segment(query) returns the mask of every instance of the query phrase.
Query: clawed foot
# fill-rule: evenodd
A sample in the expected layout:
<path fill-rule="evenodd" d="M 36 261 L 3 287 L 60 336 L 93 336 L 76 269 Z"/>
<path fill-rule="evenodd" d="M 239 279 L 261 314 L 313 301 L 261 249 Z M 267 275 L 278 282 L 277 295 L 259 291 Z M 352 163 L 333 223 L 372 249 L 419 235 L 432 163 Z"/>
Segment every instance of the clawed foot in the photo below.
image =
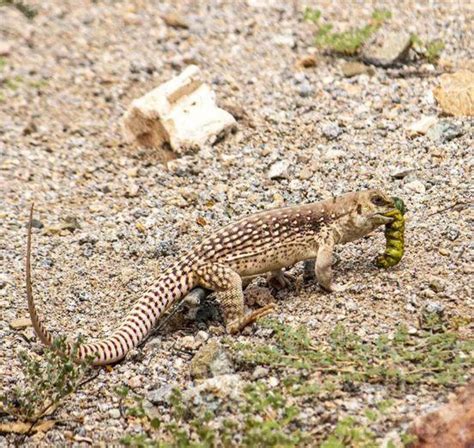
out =
<path fill-rule="evenodd" d="M 234 334 L 240 331 L 247 326 L 253 323 L 257 320 L 273 312 L 277 308 L 276 304 L 272 303 L 272 304 L 267 305 L 256 310 L 246 315 L 242 318 L 236 320 L 228 324 L 226 329 L 229 334 Z"/>
<path fill-rule="evenodd" d="M 343 285 L 335 284 L 331 284 L 330 286 L 326 286 L 326 287 L 321 285 L 323 289 L 327 292 L 340 293 L 344 292 L 348 290 L 352 287 L 352 283 L 348 283 Z"/>
<path fill-rule="evenodd" d="M 289 287 L 294 280 L 295 280 L 294 277 L 281 271 L 276 271 L 278 272 L 272 272 L 270 276 L 267 279 L 267 281 L 268 285 L 278 290 L 283 289 Z"/>

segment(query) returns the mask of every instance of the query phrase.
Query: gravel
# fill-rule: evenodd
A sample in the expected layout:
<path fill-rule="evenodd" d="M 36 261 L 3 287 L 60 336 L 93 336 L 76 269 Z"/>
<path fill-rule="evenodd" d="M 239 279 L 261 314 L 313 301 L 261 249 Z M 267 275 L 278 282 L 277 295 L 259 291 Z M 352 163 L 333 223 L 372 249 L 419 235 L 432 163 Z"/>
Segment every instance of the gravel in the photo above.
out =
<path fill-rule="evenodd" d="M 314 340 L 329 335 L 338 320 L 357 333 L 384 334 L 400 322 L 416 330 L 420 308 L 427 299 L 440 304 L 446 316 L 473 316 L 471 240 L 467 203 L 472 202 L 468 179 L 472 177 L 472 119 L 444 117 L 440 137 L 407 136 L 406 127 L 426 115 L 442 116 L 431 94 L 439 71 L 455 69 L 473 58 L 469 8 L 466 2 L 427 4 L 411 1 L 385 1 L 382 6 L 392 11 L 394 24 L 432 39 L 441 36 L 446 45 L 439 68 L 412 66 L 384 69 L 375 66 L 372 77 L 365 74 L 346 79 L 340 68 L 344 60 L 317 54 L 316 63 L 303 70 L 295 64 L 313 51 L 314 25 L 304 21 L 300 2 L 195 2 L 89 2 L 34 2 L 39 14 L 30 22 L 14 8 L 0 7 L 0 38 L 9 42 L 0 70 L 0 285 L 0 392 L 22 377 L 18 352 L 41 347 L 30 329 L 12 329 L 9 323 L 27 316 L 24 276 L 25 228 L 31 203 L 35 202 L 35 225 L 33 231 L 33 284 L 39 311 L 48 328 L 74 337 L 80 332 L 90 339 L 111 333 L 140 294 L 163 269 L 213 229 L 246 214 L 273 207 L 315 201 L 353 190 L 378 187 L 405 200 L 407 207 L 406 255 L 400 265 L 389 271 L 376 270 L 370 262 L 384 247 L 383 231 L 338 249 L 337 282 L 355 285 L 343 296 L 349 305 L 337 308 L 333 295 L 324 293 L 310 282 L 277 293 L 280 320 L 291 325 L 306 324 Z M 114 444 L 127 432 L 141 426 L 119 417 L 115 387 L 130 384 L 137 393 L 159 402 L 166 399 L 168 384 L 187 389 L 198 400 L 214 387 L 225 395 L 238 395 L 246 380 L 234 373 L 211 378 L 198 387 L 189 380 L 190 361 L 206 338 L 200 330 L 220 341 L 224 334 L 221 316 L 206 301 L 194 321 L 176 318 L 132 357 L 99 376 L 68 398 L 53 418 L 62 422 L 44 435 L 27 439 L 24 446 L 57 446 L 88 439 L 93 444 Z M 179 73 L 189 62 L 199 65 L 218 98 L 244 111 L 236 132 L 212 146 L 163 166 L 153 150 L 124 144 L 119 120 L 131 101 Z M 397 430 L 430 404 L 444 400 L 448 392 L 421 387 L 411 401 L 403 398 L 392 419 Z M 313 3 L 328 20 L 343 28 L 367 23 L 373 10 L 368 4 L 346 9 L 327 1 Z M 332 430 L 342 409 L 344 398 L 328 401 L 333 417 L 323 424 L 310 403 L 303 408 L 315 432 Z M 446 287 L 434 300 L 419 296 L 434 276 Z M 248 329 L 240 340 L 251 342 L 264 329 Z M 0 435 L 0 446 L 11 446 L 16 438 L 12 435 Z M 355 396 L 361 405 L 375 393 L 362 390 Z M 300 279 L 303 270 L 298 265 L 292 272 Z M 267 372 L 256 370 L 255 378 L 268 377 Z M 178 14 L 173 20 L 163 21 L 164 14 Z"/>

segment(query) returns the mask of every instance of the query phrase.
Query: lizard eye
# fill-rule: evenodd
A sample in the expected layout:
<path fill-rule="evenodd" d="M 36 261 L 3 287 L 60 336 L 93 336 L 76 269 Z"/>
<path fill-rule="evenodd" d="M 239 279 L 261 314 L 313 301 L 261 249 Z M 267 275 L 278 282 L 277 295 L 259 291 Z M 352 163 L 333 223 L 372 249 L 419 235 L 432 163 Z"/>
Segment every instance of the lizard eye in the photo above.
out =
<path fill-rule="evenodd" d="M 376 195 L 371 198 L 371 202 L 375 205 L 378 206 L 382 206 L 385 204 L 385 200 L 382 196 Z"/>

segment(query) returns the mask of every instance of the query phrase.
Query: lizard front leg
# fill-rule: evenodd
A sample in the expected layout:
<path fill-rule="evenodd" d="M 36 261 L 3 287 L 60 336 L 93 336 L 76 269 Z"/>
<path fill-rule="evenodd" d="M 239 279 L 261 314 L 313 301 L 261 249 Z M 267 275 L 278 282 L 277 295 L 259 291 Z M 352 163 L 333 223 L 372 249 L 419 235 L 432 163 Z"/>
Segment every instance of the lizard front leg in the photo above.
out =
<path fill-rule="evenodd" d="M 270 304 L 254 311 L 246 315 L 244 311 L 244 297 L 242 287 L 242 279 L 238 273 L 224 265 L 216 264 L 205 265 L 197 271 L 198 281 L 201 286 L 215 291 L 217 300 L 221 306 L 226 329 L 230 334 L 236 333 L 248 325 L 265 316 L 274 310 L 276 306 L 275 304 Z"/>
<path fill-rule="evenodd" d="M 341 292 L 347 289 L 348 286 L 342 286 L 333 283 L 333 273 L 332 268 L 334 247 L 335 245 L 333 235 L 328 235 L 322 239 L 319 246 L 315 266 L 315 274 L 318 281 L 322 288 L 329 292 Z"/>

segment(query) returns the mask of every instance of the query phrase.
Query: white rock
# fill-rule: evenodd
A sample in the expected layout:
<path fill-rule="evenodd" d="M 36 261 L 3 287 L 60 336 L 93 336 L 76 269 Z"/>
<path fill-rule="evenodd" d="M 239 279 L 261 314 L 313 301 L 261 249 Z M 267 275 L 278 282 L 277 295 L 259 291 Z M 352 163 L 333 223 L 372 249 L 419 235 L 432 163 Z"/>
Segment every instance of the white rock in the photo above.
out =
<path fill-rule="evenodd" d="M 290 163 L 288 160 L 282 160 L 276 162 L 272 164 L 269 170 L 268 175 L 269 179 L 285 178 L 289 178 L 288 167 L 289 169 Z"/>
<path fill-rule="evenodd" d="M 196 335 L 195 339 L 197 343 L 201 344 L 209 339 L 209 335 L 207 332 L 200 330 Z"/>
<path fill-rule="evenodd" d="M 111 418 L 116 419 L 120 418 L 121 414 L 119 409 L 114 408 L 109 410 L 109 414 Z"/>
<path fill-rule="evenodd" d="M 270 377 L 269 379 L 268 377 L 268 385 L 273 388 L 277 386 L 278 386 L 279 382 L 278 378 L 274 377 Z"/>
<path fill-rule="evenodd" d="M 434 116 L 424 116 L 419 120 L 410 124 L 407 129 L 409 136 L 413 137 L 417 135 L 425 135 L 428 130 L 437 122 L 437 118 Z"/>
<path fill-rule="evenodd" d="M 332 160 L 346 157 L 346 152 L 342 150 L 334 149 L 330 149 L 326 151 L 323 156 L 323 160 Z"/>
<path fill-rule="evenodd" d="M 425 185 L 420 181 L 419 180 L 415 180 L 403 186 L 405 187 L 403 188 L 408 191 L 417 193 L 421 194 L 425 193 L 426 189 Z"/>
<path fill-rule="evenodd" d="M 161 85 L 140 98 L 134 100 L 129 107 L 122 120 L 122 128 L 125 139 L 129 143 L 136 141 L 142 146 L 159 148 L 167 141 L 175 153 L 180 155 L 193 149 L 198 149 L 207 143 L 212 144 L 217 138 L 231 129 L 237 123 L 232 115 L 216 106 L 215 99 L 215 94 L 208 85 L 203 82 L 200 69 L 196 66 L 190 65 L 180 75 Z"/>

